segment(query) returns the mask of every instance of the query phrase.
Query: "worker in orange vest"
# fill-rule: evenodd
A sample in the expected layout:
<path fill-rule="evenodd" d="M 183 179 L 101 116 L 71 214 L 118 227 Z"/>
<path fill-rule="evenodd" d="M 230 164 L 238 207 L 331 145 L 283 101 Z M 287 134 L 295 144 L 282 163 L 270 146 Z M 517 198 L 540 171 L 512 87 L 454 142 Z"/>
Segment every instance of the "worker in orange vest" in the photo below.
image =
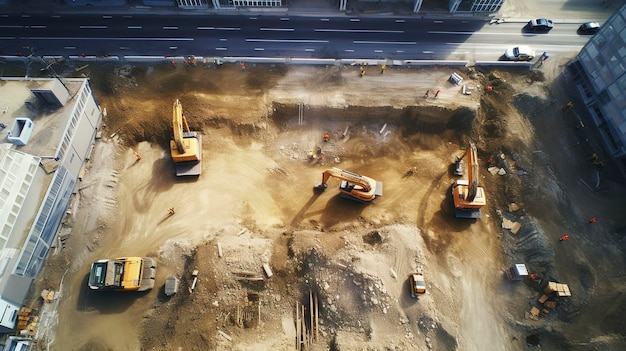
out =
<path fill-rule="evenodd" d="M 565 241 L 569 240 L 569 235 L 563 235 L 560 239 L 560 241 Z"/>

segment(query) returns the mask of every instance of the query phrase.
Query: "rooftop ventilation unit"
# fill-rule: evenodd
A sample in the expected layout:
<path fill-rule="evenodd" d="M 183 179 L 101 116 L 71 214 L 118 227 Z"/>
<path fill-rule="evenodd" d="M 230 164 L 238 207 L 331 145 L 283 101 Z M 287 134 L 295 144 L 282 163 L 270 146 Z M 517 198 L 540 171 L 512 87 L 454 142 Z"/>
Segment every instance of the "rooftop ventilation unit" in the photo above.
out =
<path fill-rule="evenodd" d="M 66 88 L 57 80 L 52 80 L 47 84 L 40 88 L 35 89 L 31 89 L 31 92 L 41 101 L 45 104 L 51 106 L 58 108 L 65 106 L 65 105 L 69 98 L 69 94 Z"/>
<path fill-rule="evenodd" d="M 27 144 L 32 132 L 34 126 L 32 121 L 28 118 L 21 117 L 15 119 L 13 125 L 9 131 L 7 139 L 16 145 L 23 146 Z"/>

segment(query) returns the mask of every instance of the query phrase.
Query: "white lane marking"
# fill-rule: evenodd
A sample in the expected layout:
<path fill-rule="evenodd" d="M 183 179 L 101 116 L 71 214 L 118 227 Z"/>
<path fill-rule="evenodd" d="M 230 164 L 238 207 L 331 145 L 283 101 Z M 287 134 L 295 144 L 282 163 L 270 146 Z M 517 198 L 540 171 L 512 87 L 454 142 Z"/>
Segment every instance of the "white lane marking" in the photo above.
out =
<path fill-rule="evenodd" d="M 289 21 L 289 18 L 283 17 L 279 19 L 281 20 L 279 21 Z"/>
<path fill-rule="evenodd" d="M 434 20 L 433 23 L 440 24 L 444 22 L 441 20 Z"/>
<path fill-rule="evenodd" d="M 24 39 L 33 40 L 119 40 L 142 41 L 194 41 L 194 38 L 160 38 L 138 37 L 117 37 L 119 38 L 111 37 L 27 37 Z"/>
<path fill-rule="evenodd" d="M 103 15 L 102 18 L 105 19 L 112 19 L 112 16 L 108 15 Z"/>
<path fill-rule="evenodd" d="M 359 33 L 392 33 L 396 34 L 400 33 L 404 33 L 404 31 L 402 30 L 384 30 L 362 29 L 331 29 L 319 28 L 321 29 L 316 29 L 313 31 L 318 32 L 338 32 Z"/>
<path fill-rule="evenodd" d="M 256 20 L 259 18 L 255 17 L 249 17 L 249 20 Z"/>
<path fill-rule="evenodd" d="M 43 25 L 34 25 L 29 27 L 32 29 L 44 29 L 48 27 L 44 25 Z"/>
<path fill-rule="evenodd" d="M 275 42 L 282 43 L 280 42 L 289 43 L 327 43 L 330 41 L 326 40 L 317 40 L 295 39 L 275 39 L 277 40 L 271 39 L 246 39 L 247 42 Z"/>
<path fill-rule="evenodd" d="M 239 31 L 242 29 L 238 27 L 197 27 L 197 30 L 214 30 L 233 31 Z"/>
<path fill-rule="evenodd" d="M 0 25 L 0 28 L 23 28 L 23 26 L 19 25 Z"/>
<path fill-rule="evenodd" d="M 227 38 L 220 38 L 219 40 L 224 42 L 228 40 Z"/>
<path fill-rule="evenodd" d="M 127 29 L 141 29 L 144 27 L 140 26 L 128 26 Z"/>
<path fill-rule="evenodd" d="M 166 30 L 178 30 L 178 26 L 163 26 L 163 29 Z"/>
<path fill-rule="evenodd" d="M 384 51 L 382 50 L 374 50 L 375 53 L 381 53 Z"/>
<path fill-rule="evenodd" d="M 78 28 L 83 29 L 108 29 L 108 26 L 94 26 L 86 25 L 82 25 Z"/>
<path fill-rule="evenodd" d="M 350 49 L 346 49 L 343 51 L 348 52 L 354 52 L 354 50 Z"/>
<path fill-rule="evenodd" d="M 331 20 L 328 18 L 321 18 L 320 21 L 324 22 L 328 22 Z"/>
<path fill-rule="evenodd" d="M 221 51 L 225 51 L 228 49 L 224 47 L 216 47 L 215 50 Z"/>
<path fill-rule="evenodd" d="M 396 23 L 405 23 L 405 20 L 400 19 L 396 19 L 395 22 Z"/>
<path fill-rule="evenodd" d="M 360 19 L 355 18 L 351 18 L 350 21 L 351 22 L 360 22 Z"/>
<path fill-rule="evenodd" d="M 260 28 L 260 31 L 288 31 L 292 32 L 296 30 L 293 28 Z"/>
<path fill-rule="evenodd" d="M 390 42 L 384 41 L 353 41 L 354 44 L 381 44 L 400 45 L 415 45 L 418 43 L 414 42 L 396 42 L 388 41 Z"/>
<path fill-rule="evenodd" d="M 316 50 L 314 49 L 309 48 L 305 49 L 305 52 L 313 52 Z"/>
<path fill-rule="evenodd" d="M 76 47 L 74 46 L 65 46 L 64 49 L 76 49 Z"/>

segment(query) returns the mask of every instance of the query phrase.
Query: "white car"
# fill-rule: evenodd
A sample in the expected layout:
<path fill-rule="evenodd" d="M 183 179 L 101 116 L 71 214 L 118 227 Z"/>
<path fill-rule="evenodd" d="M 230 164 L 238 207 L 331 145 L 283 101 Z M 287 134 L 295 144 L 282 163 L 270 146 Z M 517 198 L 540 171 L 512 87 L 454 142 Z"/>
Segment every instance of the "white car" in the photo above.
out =
<path fill-rule="evenodd" d="M 518 47 L 513 47 L 506 50 L 504 54 L 504 59 L 508 60 L 521 61 L 528 61 L 532 60 L 535 56 L 535 51 L 530 48 L 531 47 L 525 46 L 516 46 Z"/>

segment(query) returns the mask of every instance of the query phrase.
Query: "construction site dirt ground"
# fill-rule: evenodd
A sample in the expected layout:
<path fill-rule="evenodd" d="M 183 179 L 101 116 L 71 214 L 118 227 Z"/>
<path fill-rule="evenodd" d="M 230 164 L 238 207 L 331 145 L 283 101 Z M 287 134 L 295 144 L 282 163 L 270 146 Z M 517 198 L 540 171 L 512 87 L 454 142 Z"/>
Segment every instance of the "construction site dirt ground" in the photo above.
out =
<path fill-rule="evenodd" d="M 319 300 L 318 322 L 311 335 L 311 350 L 432 350 L 625 349 L 626 321 L 623 199 L 626 194 L 623 179 L 610 163 L 599 170 L 586 158 L 595 152 L 592 135 L 579 129 L 572 110 L 562 111 L 572 82 L 565 68 L 568 57 L 550 59 L 539 71 L 388 67 L 383 75 L 378 67 L 366 67 L 366 75 L 360 78 L 358 65 L 321 67 L 248 64 L 244 72 L 236 62 L 216 67 L 211 64 L 175 68 L 166 63 L 122 65 L 91 63 L 76 73 L 70 61 L 66 71 L 87 76 L 101 106 L 106 111 L 94 149 L 63 226 L 59 240 L 27 304 L 46 312 L 40 324 L 38 345 L 54 350 L 296 350 L 297 319 L 303 310 L 305 329 L 311 329 L 311 301 Z M 135 255 L 155 257 L 158 261 L 157 288 L 147 293 L 99 293 L 89 291 L 86 280 L 91 262 L 97 259 Z M 488 199 L 480 220 L 456 219 L 450 194 L 455 156 L 461 156 L 470 140 L 478 146 L 481 171 L 479 179 Z M 203 134 L 202 175 L 196 179 L 176 178 L 169 152 L 173 102 L 179 99 L 190 128 Z M 337 179 L 322 194 L 312 190 L 328 167 L 346 169 L 384 182 L 384 195 L 366 204 L 340 199 Z M 568 284 L 573 294 L 533 320 L 529 313 L 541 295 L 548 280 Z M 408 273 L 423 270 L 428 292 L 416 300 L 409 295 Z M 525 263 L 538 280 L 508 281 L 503 271 L 514 263 Z M 165 277 L 172 275 L 181 279 L 178 294 L 165 297 Z M 46 287 L 61 292 L 51 304 L 42 303 L 39 294 Z M 453 71 L 465 78 L 459 86 L 447 81 Z M 320 146 L 324 158 L 311 161 L 309 152 Z M 496 168 L 505 174 L 488 172 L 488 158 Z M 270 266 L 273 276 L 268 279 L 263 264 Z M 166 215 L 169 207 L 176 208 L 173 216 Z M 463 84 L 472 94 L 461 94 Z M 192 271 L 199 272 L 194 286 Z M 566 233 L 570 241 L 558 241 Z"/>

